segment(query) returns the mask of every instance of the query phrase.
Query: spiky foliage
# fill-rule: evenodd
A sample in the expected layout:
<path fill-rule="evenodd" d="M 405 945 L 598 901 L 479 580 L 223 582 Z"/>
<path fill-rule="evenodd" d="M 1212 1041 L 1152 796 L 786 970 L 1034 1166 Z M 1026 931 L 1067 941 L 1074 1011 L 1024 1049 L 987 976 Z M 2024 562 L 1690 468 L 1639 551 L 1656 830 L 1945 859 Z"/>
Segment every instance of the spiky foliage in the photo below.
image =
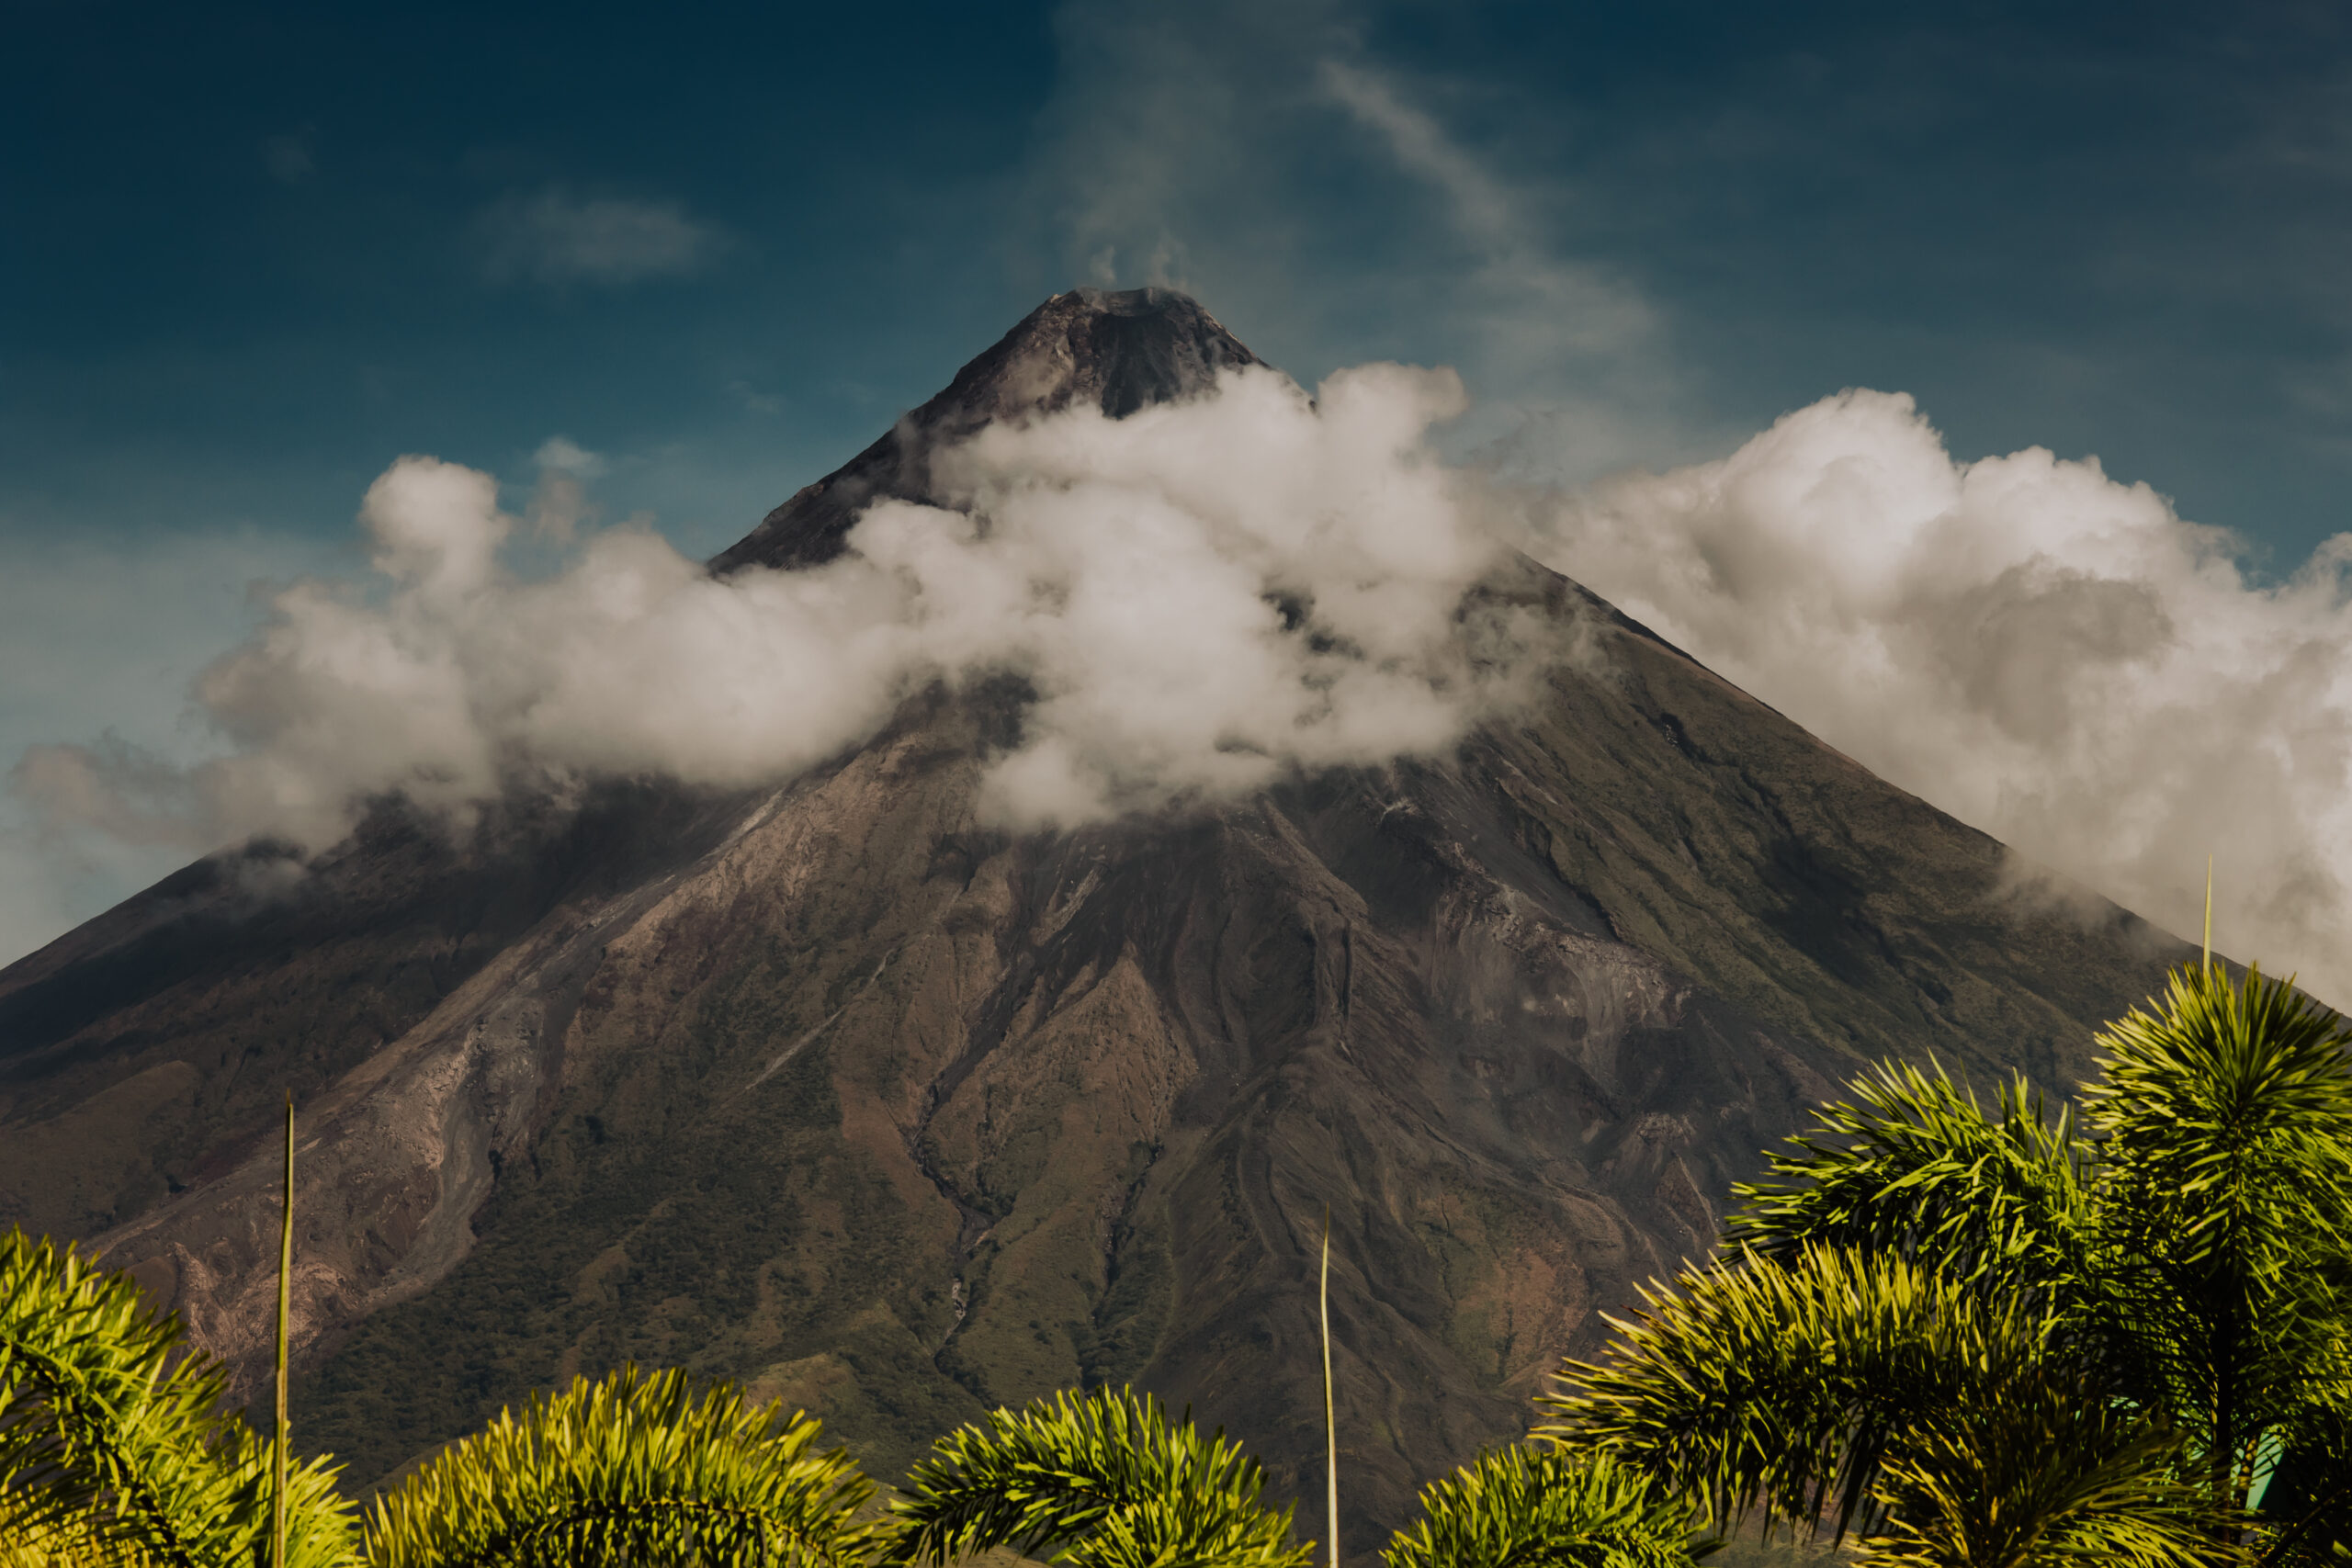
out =
<path fill-rule="evenodd" d="M 182 1347 L 178 1320 L 149 1310 L 128 1277 L 100 1270 L 73 1249 L 14 1231 L 0 1239 L 0 1500 L 22 1540 L 87 1540 L 89 1551 L 178 1568 L 247 1567 L 268 1537 L 272 1510 L 268 1446 L 220 1408 L 226 1373 L 211 1357 Z M 349 1508 L 334 1489 L 333 1470 L 314 1461 L 292 1467 L 288 1568 L 327 1568 L 352 1561 Z"/>
<path fill-rule="evenodd" d="M 0 1497 L 0 1568 L 143 1568 L 154 1560 L 141 1555 L 137 1548 L 110 1536 L 98 1522 L 82 1514 L 60 1514 L 38 1506 L 21 1510 L 6 1497 Z"/>
<path fill-rule="evenodd" d="M 2104 1077 L 2083 1091 L 2091 1129 L 2100 1136 L 2106 1182 L 2097 1221 L 2104 1264 L 2101 1285 L 2130 1366 L 2133 1395 L 2165 1409 L 2201 1450 L 2216 1501 L 2244 1498 L 2266 1442 L 2306 1426 L 2313 1408 L 2352 1408 L 2352 1071 L 2345 1056 L 2352 1033 L 2334 1013 L 2256 969 L 2235 982 L 2220 971 L 2187 966 L 2174 975 L 2161 1008 L 2131 1011 L 2102 1034 Z"/>
<path fill-rule="evenodd" d="M 1678 1291 L 1652 1292 L 1638 1321 L 1622 1324 L 1606 1364 L 1576 1368 L 1580 1386 L 1551 1402 L 1556 1419 L 1542 1435 L 1575 1449 L 1596 1447 L 1703 1497 L 1718 1518 L 1736 1518 L 1755 1501 L 1782 1519 L 1870 1530 L 1865 1557 L 1911 1568 L 2046 1568 L 2096 1559 L 2147 1565 L 2199 1563 L 2211 1548 L 2199 1495 L 2179 1483 L 2180 1443 L 2165 1427 L 2102 1398 L 2052 1346 L 2052 1320 L 2014 1294 L 2000 1300 L 1898 1257 L 1810 1247 L 1785 1265 L 1755 1257 L 1684 1273 Z"/>
<path fill-rule="evenodd" d="M 1717 1518 L 1736 1518 L 1756 1500 L 1786 1519 L 1829 1518 L 1837 1533 L 1876 1522 L 1883 1464 L 1926 1412 L 1940 1415 L 1972 1400 L 2041 1355 L 2046 1322 L 2014 1303 L 1999 1304 L 1907 1260 L 1845 1248 L 1808 1247 L 1785 1267 L 1750 1255 L 1683 1272 L 1675 1290 L 1647 1290 L 1635 1320 L 1610 1319 L 1619 1332 L 1601 1364 L 1571 1363 L 1575 1388 L 1546 1400 L 1555 1419 L 1540 1434 L 1564 1445 L 1611 1450 L 1704 1499 Z"/>
<path fill-rule="evenodd" d="M 1204 1438 L 1189 1421 L 1170 1423 L 1155 1399 L 1122 1388 L 1035 1401 L 1018 1413 L 1004 1408 L 942 1438 L 910 1474 L 906 1494 L 891 1506 L 898 1534 L 888 1559 L 897 1564 L 950 1563 L 998 1546 L 1012 1546 L 1031 1556 L 1051 1551 L 1056 1562 L 1097 1568 L 1304 1568 L 1313 1546 L 1289 1544 L 1290 1514 L 1262 1506 L 1263 1471 L 1219 1431 Z"/>
<path fill-rule="evenodd" d="M 2086 1395 L 2063 1361 L 2044 1359 L 1906 1433 L 1883 1463 L 1877 1491 L 1885 1511 L 1883 1531 L 1866 1543 L 1865 1561 L 1874 1568 L 2163 1568 L 2220 1562 L 2203 1492 L 2180 1479 L 2182 1453 L 2178 1437 L 2145 1417 Z"/>
<path fill-rule="evenodd" d="M 2002 1088 L 1992 1114 L 1942 1070 L 1893 1063 L 1874 1066 L 1849 1086 L 1855 1100 L 1822 1110 L 1816 1129 L 1770 1158 L 1771 1181 L 1733 1189 L 1738 1207 L 1725 1225 L 1726 1241 L 1783 1261 L 1812 1245 L 1855 1247 L 1921 1262 L 1940 1274 L 1993 1289 L 2051 1290 L 2082 1275 L 2089 1236 L 2088 1152 L 2075 1134 L 2070 1110 L 2050 1111 L 2019 1077 Z"/>
<path fill-rule="evenodd" d="M 1555 1448 L 1514 1447 L 1483 1453 L 1476 1462 L 1424 1488 L 1421 1517 L 1412 1527 L 1396 1534 L 1383 1554 L 1388 1568 L 1687 1568 L 1716 1544 L 1698 1538 L 1695 1506 L 1660 1488 L 1649 1476 L 1603 1452 L 1573 1457 Z"/>
<path fill-rule="evenodd" d="M 1743 1200 L 1727 1234 L 1749 1251 L 1743 1264 L 1684 1280 L 1690 1303 L 1655 1302 L 1627 1356 L 1738 1357 L 1749 1380 L 1780 1374 L 1762 1341 L 1784 1333 L 1793 1354 L 1839 1351 L 1793 1325 L 1834 1303 L 1806 1295 L 1815 1248 L 1916 1267 L 1934 1282 L 1918 1300 L 1962 1329 L 1970 1309 L 2034 1324 L 2032 1353 L 1955 1404 L 1949 1388 L 1889 1381 L 1871 1393 L 1873 1417 L 1852 1415 L 1833 1484 L 1817 1449 L 1765 1463 L 1778 1420 L 1815 1431 L 1849 1370 L 1833 1366 L 1780 1417 L 1750 1411 L 1707 1428 L 1692 1404 L 1708 1381 L 1692 1367 L 1651 1366 L 1654 1383 L 1635 1398 L 1629 1370 L 1569 1369 L 1586 1382 L 1574 1427 L 1618 1398 L 1615 1442 L 1634 1442 L 1630 1410 L 1686 1422 L 1678 1450 L 1654 1450 L 1673 1472 L 1698 1475 L 1725 1503 L 1745 1477 L 1776 1514 L 1802 1519 L 1826 1496 L 1839 1522 L 1881 1510 L 1915 1561 L 2009 1561 L 2016 1551 L 2161 1560 L 2178 1538 L 2180 1488 L 2193 1483 L 2209 1546 L 2267 1565 L 2327 1560 L 2352 1495 L 2295 1478 L 2333 1475 L 2352 1408 L 2352 1029 L 2288 984 L 2196 964 L 2176 971 L 2162 996 L 2100 1034 L 2102 1077 L 2083 1089 L 2084 1133 L 2012 1082 L 1989 1112 L 1940 1072 L 1886 1066 L 1867 1076 Z M 2147 1527 L 2109 1538 L 2060 1521 L 2099 1516 L 2127 1495 Z M 2245 1510 L 2256 1476 L 2274 1464 L 2286 1478 L 2256 1518 Z M 1786 1309 L 1786 1325 L 1738 1316 L 1759 1303 Z M 2024 1394 L 2039 1379 L 2058 1403 L 2044 1409 Z M 1878 1285 L 1914 1288 L 1883 1272 Z"/>
<path fill-rule="evenodd" d="M 605 1562 L 724 1568 L 789 1564 L 798 1568 L 852 1568 L 872 1555 L 876 1531 L 856 1517 L 874 1488 L 843 1452 L 818 1452 L 819 1421 L 776 1404 L 753 1409 L 727 1384 L 697 1393 L 680 1370 L 647 1373 L 628 1365 L 593 1382 L 582 1377 L 559 1394 L 534 1397 L 520 1414 L 504 1410 L 485 1430 L 447 1449 L 369 1508 L 366 1556 L 374 1568 L 554 1568 Z"/>

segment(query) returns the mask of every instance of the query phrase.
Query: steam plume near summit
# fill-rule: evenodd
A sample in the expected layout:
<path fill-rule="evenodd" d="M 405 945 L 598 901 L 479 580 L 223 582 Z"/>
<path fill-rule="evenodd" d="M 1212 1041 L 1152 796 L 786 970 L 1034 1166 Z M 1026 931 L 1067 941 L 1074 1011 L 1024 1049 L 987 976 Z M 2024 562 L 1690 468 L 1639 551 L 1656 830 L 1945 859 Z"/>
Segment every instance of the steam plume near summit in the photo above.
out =
<path fill-rule="evenodd" d="M 2301 979 L 2327 1000 L 2352 1004 L 2352 535 L 2337 535 L 2290 577 L 2268 586 L 2247 579 L 2232 535 L 2184 520 L 2150 487 L 2109 479 L 2096 460 L 2063 461 L 2039 447 L 1973 462 L 1957 462 L 1907 396 L 1852 390 L 1789 414 L 1726 458 L 1657 474 L 1634 474 L 1534 506 L 1541 555 L 1878 773 L 2013 846 L 2020 891 L 2064 894 L 2068 877 L 2194 938 L 2208 854 L 2214 856 L 2216 946 Z"/>
<path fill-rule="evenodd" d="M 1226 377 L 1216 396 L 1110 420 L 1090 408 L 986 431 L 933 460 L 942 494 L 970 511 L 888 502 L 865 513 L 841 559 L 813 570 L 711 574 L 650 531 L 626 526 L 594 535 L 558 576 L 520 581 L 501 567 L 501 549 L 514 529 L 490 475 L 422 456 L 401 458 L 372 484 L 360 513 L 386 592 L 372 603 L 350 585 L 309 581 L 281 592 L 260 635 L 203 672 L 195 696 L 231 751 L 182 774 L 115 749 L 38 747 L 17 767 L 14 783 L 55 820 L 206 848 L 265 833 L 318 850 L 344 836 L 366 798 L 397 790 L 422 806 L 460 815 L 514 785 L 555 786 L 585 775 L 657 773 L 730 787 L 780 779 L 866 737 L 921 683 L 1012 671 L 1035 690 L 1021 745 L 998 762 L 986 806 L 1013 827 L 1061 823 L 1258 787 L 1292 767 L 1373 761 L 1447 747 L 1498 690 L 1466 661 L 1455 618 L 1464 591 L 1494 558 L 1424 438 L 1464 402 L 1453 374 L 1374 366 L 1333 376 L 1314 402 L 1290 379 L 1261 368 Z"/>

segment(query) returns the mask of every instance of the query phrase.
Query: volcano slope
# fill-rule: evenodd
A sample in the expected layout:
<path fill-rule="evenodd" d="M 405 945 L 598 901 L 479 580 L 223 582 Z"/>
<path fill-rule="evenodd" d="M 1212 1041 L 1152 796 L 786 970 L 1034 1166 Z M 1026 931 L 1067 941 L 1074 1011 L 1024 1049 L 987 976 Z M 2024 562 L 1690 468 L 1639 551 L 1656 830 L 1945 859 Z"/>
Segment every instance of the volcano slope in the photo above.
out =
<path fill-rule="evenodd" d="M 1018 736 L 1025 695 L 1016 682 L 917 694 L 872 741 L 804 775 L 748 795 L 612 783 L 567 808 L 508 803 L 460 840 L 387 802 L 339 849 L 304 868 L 265 845 L 209 858 L 0 973 L 0 1220 L 97 1242 L 261 1389 L 268 1341 L 277 1212 L 267 1133 L 288 1085 L 304 1105 L 297 1233 L 298 1432 L 367 1483 L 537 1386 L 630 1358 L 730 1376 L 816 1411 L 885 1476 L 955 1422 L 1061 1387 L 1133 1382 L 1247 1440 L 1285 1491 L 1320 1484 L 1313 1259 L 1329 1207 L 1346 1533 L 1359 1551 L 1408 1514 L 1417 1484 L 1526 1424 L 1529 1396 L 1562 1354 L 1592 1351 L 1637 1284 L 1708 1248 L 1727 1188 L 1865 1059 L 1934 1055 L 1982 1082 L 2013 1068 L 2062 1091 L 2084 1073 L 2092 1028 L 2148 992 L 2181 946 L 2121 909 L 2057 911 L 2009 897 L 2002 847 L 1872 776 L 1566 580 L 1521 562 L 1484 588 L 1577 634 L 1524 712 L 1473 732 L 1450 757 L 1310 777 L 1210 811 L 1017 838 L 989 828 L 977 807 L 983 769 Z M 923 494 L 926 443 L 1084 399 L 1111 412 L 1203 392 L 1250 353 L 1182 295 L 1079 292 L 1052 299 L 873 449 L 775 513 L 717 569 L 826 559 L 865 497 Z"/>

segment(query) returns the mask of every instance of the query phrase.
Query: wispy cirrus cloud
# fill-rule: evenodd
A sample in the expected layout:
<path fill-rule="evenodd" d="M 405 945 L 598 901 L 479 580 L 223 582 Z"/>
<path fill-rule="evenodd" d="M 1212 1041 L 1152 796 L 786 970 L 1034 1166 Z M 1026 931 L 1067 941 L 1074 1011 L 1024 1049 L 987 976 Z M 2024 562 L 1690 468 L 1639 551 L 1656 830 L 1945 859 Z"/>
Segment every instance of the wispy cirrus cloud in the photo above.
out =
<path fill-rule="evenodd" d="M 1039 118 L 1021 201 L 1069 276 L 1112 287 L 1168 284 L 1194 294 L 1268 360 L 1306 375 L 1370 357 L 1454 366 L 1473 392 L 1474 408 L 1444 438 L 1456 453 L 1515 437 L 1540 453 L 1543 476 L 1589 479 L 1629 462 L 1681 461 L 1711 447 L 1691 438 L 1672 310 L 1599 243 L 1607 227 L 1584 171 L 1528 159 L 1486 103 L 1444 69 L 1392 59 L 1368 45 L 1363 7 L 1334 0 L 1264 7 L 1232 0 L 1125 0 L 1067 5 L 1055 20 L 1063 69 Z"/>
<path fill-rule="evenodd" d="M 563 186 L 549 186 L 533 194 L 513 193 L 483 210 L 475 223 L 484 274 L 492 283 L 616 288 L 653 279 L 692 276 L 707 269 L 727 247 L 728 235 L 718 225 L 691 217 L 680 203 L 579 195 Z"/>
<path fill-rule="evenodd" d="M 1436 195 L 1441 223 L 1432 248 L 1446 259 L 1451 335 L 1477 372 L 1490 407 L 1475 428 L 1481 436 L 1542 440 L 1556 467 L 1599 472 L 1657 446 L 1676 378 L 1661 312 L 1633 279 L 1563 245 L 1551 231 L 1546 210 L 1564 200 L 1564 190 L 1513 181 L 1455 135 L 1421 100 L 1409 78 L 1363 59 L 1334 55 L 1317 64 L 1315 85 L 1402 175 Z M 1578 390 L 1579 385 L 1606 388 L 1598 398 Z"/>
<path fill-rule="evenodd" d="M 1318 66 L 1317 84 L 1363 128 L 1374 132 L 1401 171 L 1438 190 L 1447 202 L 1456 234 L 1474 257 L 1470 284 L 1490 297 L 1498 324 L 1507 321 L 1513 358 L 1527 360 L 1529 370 L 1575 354 L 1621 354 L 1638 351 L 1657 323 L 1656 311 L 1635 288 L 1589 262 L 1556 254 L 1529 217 L 1536 199 L 1509 184 L 1455 140 L 1433 114 L 1414 101 L 1396 77 L 1360 62 L 1327 59 Z"/>

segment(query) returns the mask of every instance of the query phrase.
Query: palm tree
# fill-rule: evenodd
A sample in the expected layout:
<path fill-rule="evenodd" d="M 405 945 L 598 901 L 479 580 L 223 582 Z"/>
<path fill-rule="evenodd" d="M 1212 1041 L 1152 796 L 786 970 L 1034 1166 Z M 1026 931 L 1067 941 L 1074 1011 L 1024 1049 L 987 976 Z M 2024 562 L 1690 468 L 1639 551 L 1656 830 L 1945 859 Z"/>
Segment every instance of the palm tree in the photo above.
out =
<path fill-rule="evenodd" d="M 604 1562 L 695 1563 L 700 1568 L 857 1568 L 875 1553 L 878 1531 L 857 1517 L 874 1489 L 843 1453 L 817 1451 L 819 1423 L 775 1405 L 754 1410 L 723 1384 L 697 1394 L 681 1371 L 645 1374 L 629 1366 L 509 1413 L 443 1453 L 371 1506 L 361 1531 L 326 1460 L 288 1464 L 288 1568 L 462 1568 L 494 1562 L 516 1568 Z M 186 1347 L 176 1317 L 150 1311 L 127 1276 L 99 1270 L 74 1249 L 14 1233 L 0 1238 L 0 1568 L 249 1568 L 268 1561 L 275 1498 L 272 1446 L 222 1405 L 225 1371 L 209 1354 Z"/>
<path fill-rule="evenodd" d="M 1004 1546 L 1075 1568 L 1306 1568 L 1316 1543 L 1289 1540 L 1293 1512 L 1262 1505 L 1263 1471 L 1219 1433 L 1204 1438 L 1188 1420 L 1170 1422 L 1152 1396 L 1123 1389 L 1057 1394 L 1016 1412 L 1007 1408 L 938 1439 L 890 1510 L 894 1533 L 882 1556 L 883 1568 L 934 1568 Z M 1424 1489 L 1422 1517 L 1393 1538 L 1385 1553 L 1389 1568 L 1688 1568 L 1713 1545 L 1697 1538 L 1695 1506 L 1671 1497 L 1646 1475 L 1605 1455 L 1583 1458 L 1517 1446 L 1491 1452 Z"/>
<path fill-rule="evenodd" d="M 1600 1449 L 1699 1496 L 1717 1520 L 1737 1519 L 1755 1503 L 1773 1520 L 1863 1529 L 1879 1562 L 1988 1568 L 2098 1560 L 2146 1565 L 2203 1562 L 2210 1543 L 2198 1495 L 2176 1480 L 2182 1447 L 2162 1425 L 2086 1393 L 2077 1369 L 2053 1346 L 2049 1318 L 2016 1295 L 1994 1299 L 1900 1258 L 1815 1246 L 1783 1264 L 1747 1255 L 1683 1275 L 1679 1291 L 1650 1293 L 1639 1322 L 1625 1325 L 1608 1365 L 1584 1368 L 1543 1435 L 1577 1450 Z"/>
<path fill-rule="evenodd" d="M 1649 1295 L 1602 1365 L 1572 1364 L 1544 1446 L 1495 1451 L 1425 1490 L 1423 1517 L 1387 1548 L 1390 1568 L 1679 1568 L 1708 1551 L 1693 1523 L 1761 1506 L 1769 1519 L 1862 1532 L 1871 1561 L 1895 1568 L 2055 1568 L 2060 1563 L 2311 1565 L 2352 1557 L 2352 1032 L 2285 984 L 2191 968 L 2100 1037 L 2108 1055 L 2078 1122 L 2009 1084 L 1988 1111 L 1939 1071 L 1880 1067 L 1774 1166 L 1773 1183 L 1742 1190 L 1726 1258 Z M 507 1413 L 378 1501 L 360 1529 L 323 1460 L 287 1468 L 287 1562 L 296 1568 L 419 1568 L 597 1562 L 917 1568 L 1009 1545 L 1082 1568 L 1306 1568 L 1254 1460 L 1126 1390 L 1060 1395 L 942 1437 L 885 1520 L 861 1518 L 873 1487 L 803 1414 L 748 1407 L 733 1390 L 628 1368 Z M 120 1278 L 21 1232 L 0 1239 L 0 1567 L 250 1568 L 272 1540 L 273 1447 L 220 1408 L 224 1372 Z"/>
<path fill-rule="evenodd" d="M 1492 1451 L 1424 1489 L 1420 1519 L 1396 1533 L 1383 1556 L 1389 1568 L 1688 1568 L 1719 1543 L 1699 1538 L 1697 1507 L 1691 1500 L 1668 1495 L 1645 1473 L 1603 1451 L 1574 1456 L 1556 1447 L 1514 1446 Z"/>
<path fill-rule="evenodd" d="M 1988 1112 L 1939 1070 L 1881 1066 L 1773 1165 L 1774 1183 L 1740 1190 L 1727 1258 L 1649 1298 L 1601 1365 L 1571 1364 L 1548 1431 L 1557 1441 L 1601 1446 L 1735 1512 L 1759 1504 L 1772 1519 L 1871 1530 L 1876 1558 L 1904 1563 L 2319 1562 L 2352 1542 L 2352 1030 L 2284 982 L 2182 967 L 2154 1009 L 2135 1010 L 2102 1034 L 2102 1077 L 2084 1089 L 2081 1126 L 2011 1083 Z"/>
<path fill-rule="evenodd" d="M 512 1410 L 435 1457 L 369 1508 L 361 1529 L 324 1460 L 288 1466 L 288 1562 L 291 1568 L 546 1568 L 606 1562 L 720 1568 L 864 1568 L 887 1551 L 890 1562 L 950 1562 L 1005 1543 L 1095 1568 L 1303 1568 L 1312 1547 L 1289 1544 L 1290 1516 L 1261 1506 L 1263 1472 L 1231 1442 L 1167 1421 L 1155 1401 L 1122 1392 L 1046 1401 L 943 1437 L 887 1518 L 865 1517 L 875 1488 L 842 1451 L 819 1451 L 820 1424 L 804 1414 L 751 1407 L 725 1384 L 697 1393 L 683 1372 L 624 1369 Z M 100 1270 L 73 1248 L 14 1233 L 0 1238 L 0 1568 L 247 1568 L 268 1560 L 275 1505 L 271 1446 L 221 1405 L 226 1372 L 210 1355 L 187 1346 L 177 1318 L 148 1309 L 128 1276 Z"/>
<path fill-rule="evenodd" d="M 565 1568 L 584 1562 L 691 1563 L 699 1568 L 854 1568 L 871 1557 L 878 1532 L 858 1517 L 875 1489 L 843 1451 L 817 1451 L 820 1425 L 803 1412 L 786 1416 L 780 1404 L 754 1409 L 725 1384 L 698 1394 L 678 1370 L 648 1374 L 628 1366 L 595 1382 L 577 1378 L 567 1390 L 503 1413 L 486 1429 L 447 1449 L 369 1509 L 365 1535 L 368 1568 Z"/>
<path fill-rule="evenodd" d="M 907 1495 L 891 1505 L 895 1533 L 883 1560 L 891 1568 L 956 1562 L 996 1547 L 1013 1547 L 1029 1557 L 1051 1551 L 1054 1562 L 1080 1568 L 1305 1568 L 1314 1545 L 1290 1543 L 1291 1511 L 1262 1506 L 1262 1468 L 1218 1432 L 1204 1438 L 1188 1419 L 1170 1423 L 1154 1397 L 1122 1388 L 1040 1399 L 1018 1412 L 1004 1408 L 941 1438 L 908 1477 Z"/>
<path fill-rule="evenodd" d="M 0 1238 L 0 1514 L 20 1555 L 40 1553 L 58 1562 L 120 1560 L 178 1568 L 251 1568 L 269 1540 L 274 1500 L 270 1447 L 220 1404 L 226 1374 L 211 1357 L 184 1348 L 177 1319 L 148 1311 L 129 1277 L 98 1270 L 74 1251 L 15 1231 Z M 351 1506 L 336 1493 L 333 1468 L 314 1461 L 290 1467 L 288 1568 L 326 1568 L 351 1561 Z"/>

